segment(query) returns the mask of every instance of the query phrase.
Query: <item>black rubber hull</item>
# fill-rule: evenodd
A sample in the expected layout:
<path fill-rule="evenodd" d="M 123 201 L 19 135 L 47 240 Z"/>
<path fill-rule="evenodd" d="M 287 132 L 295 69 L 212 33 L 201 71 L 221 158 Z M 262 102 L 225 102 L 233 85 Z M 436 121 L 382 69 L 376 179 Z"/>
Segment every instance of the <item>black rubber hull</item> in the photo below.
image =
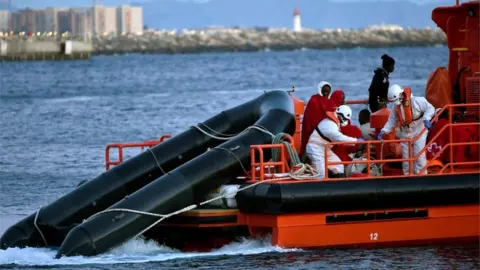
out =
<path fill-rule="evenodd" d="M 140 154 L 105 172 L 96 178 L 83 184 L 54 202 L 42 208 L 38 217 L 37 224 L 47 240 L 48 246 L 60 246 L 69 230 L 90 216 L 109 207 L 163 175 L 150 151 L 145 151 Z M 203 153 L 209 148 L 214 147 L 223 142 L 212 138 L 192 127 L 186 131 L 156 146 L 151 149 L 164 172 L 169 172 L 182 164 Z M 41 247 L 46 245 L 34 225 L 35 212 L 8 229 L 0 239 L 0 248 L 5 249 L 9 247 Z M 202 123 L 221 133 L 238 133 L 251 125 L 252 120 L 245 117 L 245 113 L 258 103 L 251 101 L 223 112 Z"/>
<path fill-rule="evenodd" d="M 434 206 L 439 205 L 448 205 L 471 204 L 479 203 L 479 184 L 480 174 L 476 174 L 433 176 L 434 175 L 410 178 L 372 179 L 349 181 L 329 181 L 285 183 L 286 184 L 270 183 L 261 184 L 238 193 L 236 197 L 240 211 L 248 213 L 274 214 L 316 212 L 347 211 L 398 208 Z"/>
<path fill-rule="evenodd" d="M 273 140 L 269 135 L 254 129 L 250 130 L 220 145 L 221 148 L 231 149 L 235 156 L 222 149 L 214 148 L 173 170 L 109 208 L 124 208 L 164 214 L 179 210 L 194 203 L 196 196 L 203 196 L 215 188 L 227 182 L 243 172 L 239 159 L 247 171 L 250 166 L 250 146 L 256 144 L 269 144 Z M 80 255 L 88 256 L 99 254 L 128 240 L 155 222 L 159 218 L 123 212 L 112 212 L 93 217 L 70 231 L 57 254 L 57 258 L 63 255 L 67 256 Z M 295 117 L 293 103 L 288 94 L 282 91 L 274 91 L 265 94 L 256 99 L 242 112 L 238 115 L 243 121 L 262 126 L 274 134 L 282 132 L 293 134 L 295 127 Z M 267 154 L 265 158 L 269 158 Z"/>

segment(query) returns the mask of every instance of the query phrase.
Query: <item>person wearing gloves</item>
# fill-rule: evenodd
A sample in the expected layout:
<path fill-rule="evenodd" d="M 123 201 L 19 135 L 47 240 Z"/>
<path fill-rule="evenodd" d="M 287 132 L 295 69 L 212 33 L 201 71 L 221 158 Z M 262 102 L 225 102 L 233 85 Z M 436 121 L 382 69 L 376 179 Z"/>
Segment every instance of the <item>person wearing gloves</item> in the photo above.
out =
<path fill-rule="evenodd" d="M 341 105 L 333 112 L 326 112 L 326 118 L 323 119 L 313 131 L 308 141 L 306 148 L 306 153 L 318 172 L 320 178 L 325 178 L 325 161 L 326 159 L 331 162 L 340 162 L 340 159 L 332 150 L 330 146 L 325 154 L 325 145 L 329 142 L 359 142 L 364 140 L 360 138 L 357 139 L 343 135 L 340 131 L 340 127 L 347 125 L 349 120 L 351 119 L 352 111 L 347 105 Z M 339 164 L 337 165 L 330 165 L 328 169 L 333 171 L 333 177 L 344 177 L 344 165 Z"/>
<path fill-rule="evenodd" d="M 415 137 L 424 130 L 425 126 L 428 130 L 432 126 L 430 122 L 435 113 L 435 108 L 423 97 L 414 97 L 409 88 L 403 88 L 396 84 L 389 86 L 388 93 L 388 102 L 392 102 L 394 106 L 390 112 L 388 120 L 377 137 L 380 141 L 386 133 L 390 133 L 397 125 L 399 129 L 398 136 L 401 139 L 410 139 Z M 424 132 L 417 140 L 412 143 L 412 157 L 416 156 L 425 146 L 428 132 Z M 413 163 L 413 170 L 414 174 L 418 174 L 427 164 L 426 153 L 422 153 Z M 404 159 L 409 158 L 409 151 L 408 142 L 401 142 L 402 158 Z M 409 161 L 404 161 L 402 165 L 404 175 L 409 175 Z"/>
<path fill-rule="evenodd" d="M 325 118 L 325 113 L 328 111 L 334 111 L 336 107 L 333 101 L 329 99 L 331 88 L 331 84 L 325 81 L 321 81 L 318 85 L 317 94 L 312 95 L 312 96 L 308 102 L 304 113 L 302 122 L 301 141 L 300 155 L 304 155 L 308 141 L 310 136 L 314 130 L 317 125 Z"/>

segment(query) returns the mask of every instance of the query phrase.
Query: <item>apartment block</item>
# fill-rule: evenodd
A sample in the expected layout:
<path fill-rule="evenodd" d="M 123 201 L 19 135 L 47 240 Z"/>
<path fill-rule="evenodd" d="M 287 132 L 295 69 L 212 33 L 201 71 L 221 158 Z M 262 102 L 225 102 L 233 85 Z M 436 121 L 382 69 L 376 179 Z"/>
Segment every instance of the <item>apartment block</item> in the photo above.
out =
<path fill-rule="evenodd" d="M 67 9 L 69 10 L 59 11 L 58 14 L 58 21 L 59 33 L 63 33 L 68 32 L 72 35 L 83 35 L 87 27 L 87 15 L 85 9 Z"/>
<path fill-rule="evenodd" d="M 21 11 L 16 12 L 12 13 L 11 22 L 12 26 L 12 30 L 16 32 L 20 32 L 24 31 L 28 33 L 35 33 L 37 29 L 36 25 L 37 19 L 36 15 L 36 11 L 28 8 Z"/>
<path fill-rule="evenodd" d="M 0 10 L 0 32 L 5 32 L 9 30 L 9 11 L 7 10 Z"/>
<path fill-rule="evenodd" d="M 143 32 L 143 7 L 134 7 L 127 5 L 123 5 L 117 8 L 117 26 L 119 34 L 134 33 L 138 33 L 139 34 Z"/>
<path fill-rule="evenodd" d="M 10 18 L 11 28 L 14 32 L 43 33 L 55 32 L 59 34 L 67 32 L 71 35 L 102 35 L 116 33 L 143 33 L 143 9 L 140 7 L 136 7 L 125 5 L 118 7 L 106 7 L 102 5 L 96 5 L 89 8 L 54 8 L 50 7 L 42 10 L 33 10 L 28 8 L 12 13 Z M 0 10 L 0 31 L 4 28 L 8 30 L 9 24 L 8 11 Z"/>
<path fill-rule="evenodd" d="M 93 18 L 93 35 L 99 35 L 108 34 L 117 32 L 117 15 L 116 8 L 112 7 L 106 7 L 99 5 L 97 5 L 92 8 Z"/>

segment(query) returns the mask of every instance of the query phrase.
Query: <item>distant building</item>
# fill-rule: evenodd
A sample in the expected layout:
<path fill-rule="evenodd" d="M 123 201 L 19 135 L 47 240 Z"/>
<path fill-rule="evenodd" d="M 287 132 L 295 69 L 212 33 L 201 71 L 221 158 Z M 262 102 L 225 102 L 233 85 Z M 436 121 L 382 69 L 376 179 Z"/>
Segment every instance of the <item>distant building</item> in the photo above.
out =
<path fill-rule="evenodd" d="M 71 35 L 77 36 L 82 35 L 86 36 L 97 35 L 102 35 L 116 33 L 143 33 L 143 11 L 142 7 L 136 7 L 125 5 L 118 7 L 106 7 L 102 5 L 96 5 L 88 9 L 68 8 L 54 8 L 50 7 L 42 10 L 33 10 L 28 8 L 12 13 L 9 19 L 9 12 L 5 10 L 0 10 L 0 31 L 5 31 L 10 29 L 16 32 L 39 33 L 54 33 L 61 34 L 67 32 Z"/>
<path fill-rule="evenodd" d="M 47 27 L 46 16 L 46 10 L 36 10 L 35 13 L 35 31 L 38 32 L 45 32 Z"/>
<path fill-rule="evenodd" d="M 298 9 L 299 8 L 295 8 L 294 10 L 293 19 L 293 31 L 297 32 L 301 32 L 302 31 L 301 22 L 300 13 Z"/>
<path fill-rule="evenodd" d="M 0 32 L 5 32 L 9 30 L 9 11 L 7 10 L 0 10 Z"/>
<path fill-rule="evenodd" d="M 106 7 L 99 5 L 97 5 L 92 7 L 93 17 L 93 35 L 99 35 L 108 34 L 117 32 L 117 15 L 116 8 L 112 7 Z"/>
<path fill-rule="evenodd" d="M 84 9 L 80 9 L 79 8 L 75 9 L 70 9 L 70 21 L 71 27 L 69 31 L 72 35 L 77 36 L 83 35 L 86 33 L 87 29 L 87 23 L 88 17 Z"/>
<path fill-rule="evenodd" d="M 70 10 L 61 10 L 63 11 L 58 11 L 57 15 L 58 27 L 58 33 L 71 32 L 72 27 L 72 23 L 71 14 Z"/>
<path fill-rule="evenodd" d="M 48 8 L 44 10 L 44 26 L 41 32 L 59 32 L 58 17 L 58 12 L 64 9 L 52 8 Z"/>
<path fill-rule="evenodd" d="M 117 28 L 119 34 L 133 33 L 137 33 L 139 34 L 143 33 L 143 7 L 134 7 L 127 5 L 123 5 L 117 8 Z"/>
<path fill-rule="evenodd" d="M 12 30 L 16 32 L 20 32 L 35 33 L 37 29 L 36 24 L 37 20 L 36 13 L 38 13 L 34 10 L 27 8 L 28 9 L 21 10 L 17 12 L 12 13 L 11 19 L 12 29 Z"/>
<path fill-rule="evenodd" d="M 75 36 L 85 35 L 88 28 L 88 24 L 87 21 L 89 17 L 85 9 L 69 9 L 67 10 L 59 11 L 57 16 L 58 18 L 58 32 L 61 33 L 69 32 L 69 34 Z"/>

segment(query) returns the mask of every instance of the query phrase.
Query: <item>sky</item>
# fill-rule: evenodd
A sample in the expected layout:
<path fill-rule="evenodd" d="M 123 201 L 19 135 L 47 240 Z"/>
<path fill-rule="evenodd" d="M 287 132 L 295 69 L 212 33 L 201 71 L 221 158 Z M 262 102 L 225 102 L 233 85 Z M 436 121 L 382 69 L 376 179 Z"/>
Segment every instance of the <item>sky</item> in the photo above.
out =
<path fill-rule="evenodd" d="M 431 12 L 438 4 L 445 5 L 454 5 L 456 0 L 96 0 L 96 4 L 102 4 L 106 6 L 117 6 L 123 4 L 143 5 L 144 24 L 151 28 L 162 29 L 202 28 L 211 26 L 240 27 L 292 27 L 292 12 L 295 7 L 299 7 L 302 18 L 302 27 L 317 29 L 324 28 L 361 28 L 376 24 L 394 24 L 406 27 L 423 28 L 427 26 L 432 27 L 437 27 L 431 20 Z M 86 7 L 92 5 L 93 0 L 12 0 L 13 7 L 22 8 L 28 7 L 38 9 L 49 7 Z M 8 0 L 0 0 L 0 9 L 5 4 Z"/>
<path fill-rule="evenodd" d="M 24 7 L 39 8 L 43 8 L 49 6 L 89 6 L 93 4 L 93 0 L 11 0 L 13 5 L 20 8 Z M 105 5 L 113 5 L 115 6 L 123 4 L 138 3 L 161 2 L 165 0 L 95 0 L 99 3 L 103 3 Z M 388 2 L 403 1 L 401 0 L 328 0 L 334 2 L 377 2 L 379 1 Z M 439 0 L 406 0 L 417 4 L 434 3 Z M 174 0 L 180 2 L 184 2 L 205 3 L 213 0 Z M 220 0 L 223 1 L 243 1 L 241 0 Z M 7 2 L 7 0 L 0 0 L 0 2 Z M 296 1 L 301 3 L 301 0 Z M 455 0 L 452 0 L 453 4 Z M 317 0 L 320 1 L 325 1 L 323 0 Z"/>

